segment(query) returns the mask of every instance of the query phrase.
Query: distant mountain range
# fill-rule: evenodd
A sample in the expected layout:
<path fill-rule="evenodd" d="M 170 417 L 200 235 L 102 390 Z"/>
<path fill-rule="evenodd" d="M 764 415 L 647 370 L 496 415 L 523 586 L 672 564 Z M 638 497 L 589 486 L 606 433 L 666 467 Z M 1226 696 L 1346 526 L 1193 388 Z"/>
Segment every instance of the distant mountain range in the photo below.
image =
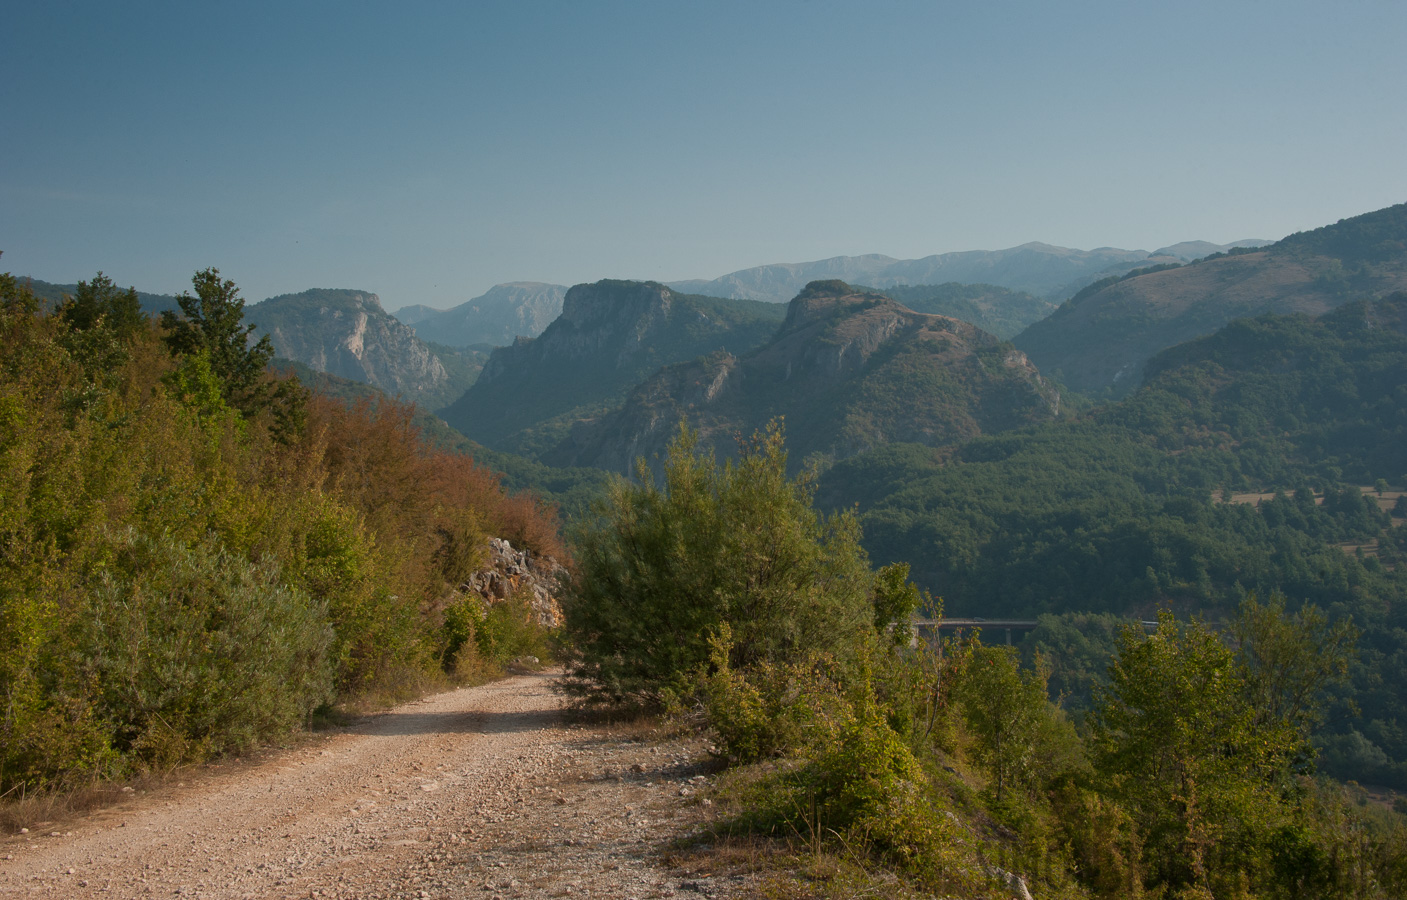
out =
<path fill-rule="evenodd" d="M 477 345 L 506 346 L 519 336 L 536 337 L 561 313 L 566 286 L 534 282 L 516 282 L 497 285 L 481 296 L 447 310 L 438 310 L 422 305 L 405 306 L 395 312 L 396 318 L 409 325 L 424 339 L 455 347 L 467 347 Z"/>
<path fill-rule="evenodd" d="M 1162 349 L 1214 331 L 1236 318 L 1271 313 L 1304 313 L 1316 316 L 1352 300 L 1383 296 L 1407 288 L 1407 204 L 1402 204 L 1294 235 L 1267 247 L 1235 249 L 1184 265 L 1160 266 L 1093 283 L 1064 303 L 1052 315 L 1029 326 L 1013 340 L 1041 370 L 1077 391 L 1126 393 L 1139 384 L 1144 363 Z"/>
<path fill-rule="evenodd" d="M 73 296 L 77 290 L 77 284 L 62 284 L 52 283 L 28 277 L 25 281 L 36 296 L 50 309 L 63 302 L 65 296 Z M 172 295 L 154 294 L 138 291 L 137 295 L 143 312 L 150 316 L 157 315 L 166 310 L 178 310 L 176 297 Z"/>
<path fill-rule="evenodd" d="M 1181 262 L 1239 247 L 1264 245 L 1268 241 L 1248 240 L 1222 245 L 1201 241 L 1182 242 L 1153 252 L 1104 248 L 1085 252 L 1035 242 L 1002 251 L 973 251 L 935 255 L 916 260 L 899 260 L 880 255 L 848 256 L 809 262 L 760 266 L 731 273 L 712 280 L 687 280 L 666 283 L 672 289 L 686 294 L 787 303 L 810 281 L 834 279 L 881 289 L 952 284 L 978 284 L 1019 294 L 1033 295 L 1046 311 L 1087 284 L 1109 274 L 1119 274 L 1151 264 Z M 445 311 L 417 303 L 399 308 L 392 315 L 414 328 L 421 338 L 456 347 L 482 345 L 505 346 L 519 336 L 536 337 L 560 314 L 566 286 L 535 282 L 513 282 L 495 286 L 482 295 Z M 1021 328 L 1006 328 L 999 320 L 973 324 L 996 324 L 993 332 L 1008 338 Z M 1027 315 L 1021 325 L 1035 321 Z"/>
<path fill-rule="evenodd" d="M 622 408 L 597 419 L 580 422 L 560 445 L 542 458 L 553 465 L 593 466 L 628 473 L 636 458 L 662 455 L 682 420 L 699 431 L 701 443 L 723 457 L 734 454 L 738 436 L 746 437 L 776 417 L 783 417 L 794 464 L 813 452 L 843 458 L 891 442 L 908 442 L 939 446 L 1055 418 L 1060 398 L 1018 351 L 975 326 L 944 316 L 917 313 L 880 294 L 856 289 L 840 281 L 813 282 L 789 304 L 786 320 L 766 344 L 740 356 L 723 351 L 663 368 L 632 391 Z"/>
<path fill-rule="evenodd" d="M 677 290 L 719 297 L 741 297 L 776 302 L 787 302 L 812 281 L 832 279 L 883 289 L 895 285 L 920 285 L 952 282 L 989 284 L 1060 301 L 1090 282 L 1109 274 L 1120 274 L 1142 266 L 1166 262 L 1185 262 L 1192 254 L 1222 252 L 1236 246 L 1257 246 L 1268 242 L 1247 239 L 1228 246 L 1199 242 L 1186 242 L 1153 252 L 1107 248 L 1083 251 L 1034 242 L 1005 250 L 952 252 L 903 261 L 882 255 L 842 256 L 812 262 L 766 265 L 737 271 L 712 280 L 689 280 L 668 283 Z"/>
<path fill-rule="evenodd" d="M 948 316 L 974 325 L 1004 340 L 1009 339 L 1029 325 L 1050 315 L 1058 306 L 1056 302 L 1026 293 L 988 284 L 968 284 L 950 282 L 938 285 L 897 285 L 877 290 L 916 312 Z"/>

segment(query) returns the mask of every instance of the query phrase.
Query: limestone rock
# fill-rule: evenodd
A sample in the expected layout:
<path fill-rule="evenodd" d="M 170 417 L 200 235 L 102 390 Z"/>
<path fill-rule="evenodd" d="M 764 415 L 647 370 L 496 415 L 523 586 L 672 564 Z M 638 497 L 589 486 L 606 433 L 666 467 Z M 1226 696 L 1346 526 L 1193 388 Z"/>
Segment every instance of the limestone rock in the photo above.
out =
<path fill-rule="evenodd" d="M 479 598 L 488 606 L 512 598 L 525 599 L 541 624 L 547 627 L 558 627 L 562 621 L 561 609 L 557 598 L 567 577 L 566 569 L 553 558 L 537 555 L 528 550 L 515 550 L 507 540 L 492 537 L 488 544 L 489 558 L 486 566 L 460 585 L 461 593 Z"/>

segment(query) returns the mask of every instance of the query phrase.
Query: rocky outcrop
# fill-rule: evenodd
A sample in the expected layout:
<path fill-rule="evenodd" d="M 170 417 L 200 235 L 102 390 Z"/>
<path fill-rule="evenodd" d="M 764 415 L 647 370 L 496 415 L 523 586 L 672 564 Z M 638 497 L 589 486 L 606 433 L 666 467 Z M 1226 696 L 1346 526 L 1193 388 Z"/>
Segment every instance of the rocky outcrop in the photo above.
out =
<path fill-rule="evenodd" d="M 1022 353 L 973 325 L 943 316 L 917 313 L 884 296 L 859 290 L 835 280 L 812 283 L 789 304 L 787 317 L 771 341 L 743 357 L 723 352 L 664 368 L 634 389 L 621 409 L 579 424 L 543 460 L 556 465 L 589 465 L 627 473 L 636 458 L 662 454 L 682 420 L 699 431 L 702 444 L 725 456 L 735 452 L 735 437 L 749 435 L 774 417 L 783 416 L 794 460 L 815 452 L 844 457 L 890 442 L 914 442 L 937 446 L 1050 419 L 1058 413 L 1059 396 Z"/>
<path fill-rule="evenodd" d="M 389 394 L 400 396 L 433 407 L 449 385 L 450 376 L 441 361 L 408 326 L 384 312 L 376 294 L 358 291 L 318 289 L 271 298 L 247 309 L 245 318 L 270 337 L 279 355 L 303 363 L 314 370 L 374 385 Z"/>
<path fill-rule="evenodd" d="M 476 597 L 487 606 L 512 598 L 526 600 L 542 626 L 557 627 L 563 620 L 558 598 L 568 576 L 565 568 L 552 558 L 539 556 L 527 550 L 515 550 L 507 540 L 492 537 L 488 544 L 488 561 L 484 568 L 473 574 L 459 589 L 462 594 Z"/>
<path fill-rule="evenodd" d="M 533 282 L 515 282 L 497 285 L 481 296 L 447 310 L 436 310 L 421 306 L 409 306 L 397 311 L 396 317 L 412 325 L 419 336 L 437 343 L 458 347 L 486 344 L 500 347 L 512 344 L 518 336 L 537 337 L 562 313 L 567 287 L 559 285 Z"/>
<path fill-rule="evenodd" d="M 440 414 L 449 424 L 475 440 L 494 448 L 533 455 L 556 444 L 578 419 L 596 414 L 622 401 L 629 389 L 663 366 L 721 350 L 744 352 L 762 344 L 775 330 L 783 312 L 773 304 L 683 295 L 655 282 L 605 281 L 572 287 L 565 296 L 561 315 L 536 339 L 519 338 L 512 346 L 496 348 L 471 389 Z"/>

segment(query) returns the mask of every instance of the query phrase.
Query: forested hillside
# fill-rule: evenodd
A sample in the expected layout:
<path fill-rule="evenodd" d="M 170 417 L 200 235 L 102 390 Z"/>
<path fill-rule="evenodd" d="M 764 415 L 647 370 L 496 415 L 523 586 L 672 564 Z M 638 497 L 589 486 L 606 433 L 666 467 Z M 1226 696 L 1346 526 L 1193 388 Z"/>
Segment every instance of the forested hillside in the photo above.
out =
<path fill-rule="evenodd" d="M 159 325 L 144 316 L 133 294 L 97 277 L 47 315 L 28 288 L 9 275 L 0 277 L 0 638 L 0 790 L 68 785 L 235 752 L 286 734 L 336 702 L 369 695 L 400 696 L 474 665 L 474 653 L 503 648 L 503 638 L 529 623 L 507 607 L 488 618 L 456 589 L 482 562 L 488 536 L 500 536 L 540 553 L 562 557 L 554 515 L 529 496 L 508 496 L 496 476 L 467 457 L 435 449 L 422 441 L 409 408 L 392 402 L 344 404 L 268 374 L 271 344 L 252 340 L 235 285 L 206 269 Z M 496 630 L 498 644 L 471 640 L 483 622 Z"/>
<path fill-rule="evenodd" d="M 1212 332 L 1235 318 L 1270 313 L 1304 312 L 1315 316 L 1352 300 L 1407 289 L 1407 204 L 1400 204 L 1289 237 L 1269 247 L 1229 251 L 1183 266 L 1156 266 L 1094 283 L 1064 303 L 1052 316 L 1034 324 L 1012 340 L 1046 373 L 1077 391 L 1123 396 L 1140 384 L 1142 365 L 1162 349 Z"/>
<path fill-rule="evenodd" d="M 745 443 L 738 458 L 723 467 L 683 429 L 652 478 L 618 483 L 600 512 L 577 533 L 578 574 L 565 602 L 572 690 L 590 703 L 672 710 L 676 721 L 705 725 L 716 739 L 718 760 L 730 767 L 706 801 L 727 804 L 706 836 L 766 865 L 769 853 L 798 874 L 796 896 L 1157 898 L 1395 898 L 1407 887 L 1407 827 L 1400 813 L 1371 805 L 1366 793 L 1314 778 L 1313 740 L 1350 672 L 1356 629 L 1312 605 L 1289 611 L 1280 595 L 1239 601 L 1224 633 L 1163 613 L 1151 635 L 1138 623 L 1117 630 L 1103 658 L 1108 673 L 1094 708 L 1076 724 L 1048 695 L 1053 670 L 1044 658 L 1024 666 L 1014 648 L 991 644 L 978 635 L 911 645 L 908 615 L 933 601 L 908 582 L 903 563 L 870 570 L 854 513 L 817 514 L 806 477 L 790 479 L 781 429 L 774 424 Z"/>
<path fill-rule="evenodd" d="M 1407 596 L 1407 531 L 1388 512 L 1407 472 L 1407 294 L 1380 300 L 1354 302 L 1316 320 L 1303 316 L 1270 316 L 1234 322 L 1211 337 L 1169 350 L 1149 363 L 1149 382 L 1129 399 L 1071 422 L 979 439 L 949 451 L 894 445 L 838 464 L 821 479 L 821 495 L 827 507 L 860 503 L 867 544 L 876 559 L 912 561 L 918 582 L 945 598 L 949 612 L 991 617 L 1098 611 L 1150 619 L 1161 608 L 1225 619 L 1247 589 L 1265 596 L 1276 590 L 1352 618 L 1365 633 L 1353 694 L 1365 717 L 1328 743 L 1335 772 L 1407 786 L 1407 741 L 1394 723 L 1407 699 L 1394 672 L 1405 653 L 1402 612 Z M 1264 493 L 1261 501 L 1231 502 L 1237 493 Z"/>

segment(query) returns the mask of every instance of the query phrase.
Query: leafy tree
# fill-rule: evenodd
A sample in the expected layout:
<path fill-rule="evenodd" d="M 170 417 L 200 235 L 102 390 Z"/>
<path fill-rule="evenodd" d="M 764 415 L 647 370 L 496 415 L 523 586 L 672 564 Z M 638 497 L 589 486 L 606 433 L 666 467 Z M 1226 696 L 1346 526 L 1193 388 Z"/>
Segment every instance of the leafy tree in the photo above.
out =
<path fill-rule="evenodd" d="M 910 566 L 906 563 L 894 563 L 880 568 L 876 574 L 872 599 L 875 630 L 880 633 L 888 632 L 891 640 L 896 646 L 909 643 L 913 636 L 912 616 L 924 603 L 924 597 L 919 588 L 908 580 Z M 933 599 L 929 596 L 927 606 L 933 606 Z"/>
<path fill-rule="evenodd" d="M 134 287 L 122 292 L 111 279 L 99 271 L 91 281 L 79 281 L 75 294 L 59 307 L 57 314 L 75 331 L 87 331 L 97 327 L 109 328 L 121 337 L 128 337 L 147 322 Z"/>
<path fill-rule="evenodd" d="M 1039 662 L 1034 669 L 1022 669 L 1015 647 L 989 646 L 976 642 L 963 670 L 957 691 L 965 726 L 974 743 L 973 755 L 992 775 L 994 800 L 1000 806 L 1009 787 L 1030 788 L 1035 786 L 1038 775 L 1039 752 L 1051 727 L 1055 711 L 1049 704 L 1047 693 L 1048 672 Z"/>
<path fill-rule="evenodd" d="M 576 576 L 564 600 L 565 627 L 577 650 L 572 673 L 578 693 L 614 701 L 633 697 L 650 703 L 681 689 L 709 656 L 708 635 L 725 623 L 731 626 L 730 664 L 741 669 L 763 662 L 783 663 L 809 653 L 849 654 L 855 635 L 872 631 L 871 577 L 854 518 L 844 512 L 823 520 L 812 508 L 809 478 L 789 479 L 781 427 L 775 423 L 743 446 L 739 459 L 720 469 L 711 455 L 697 451 L 697 434 L 682 428 L 668 453 L 660 486 L 642 462 L 636 483 L 618 480 L 595 518 L 575 533 Z"/>
<path fill-rule="evenodd" d="M 1174 889 L 1215 895 L 1244 871 L 1254 872 L 1261 861 L 1256 851 L 1269 834 L 1287 821 L 1288 774 L 1302 739 L 1289 722 L 1268 720 L 1257 710 L 1245 667 L 1220 637 L 1198 621 L 1182 626 L 1169 614 L 1163 613 L 1156 633 L 1148 637 L 1136 626 L 1126 629 L 1092 734 L 1097 770 L 1107 780 L 1108 792 L 1128 809 L 1143 836 L 1152 880 Z"/>
<path fill-rule="evenodd" d="M 169 331 L 165 339 L 172 352 L 183 357 L 206 353 L 212 370 L 223 386 L 226 401 L 248 415 L 268 404 L 271 389 L 265 378 L 265 368 L 274 355 L 274 349 L 267 335 L 251 345 L 250 340 L 256 326 L 243 324 L 244 303 L 233 281 L 220 279 L 218 269 L 208 268 L 197 272 L 193 279 L 195 294 L 183 293 L 176 298 L 183 315 L 168 311 L 162 313 L 162 324 Z"/>
<path fill-rule="evenodd" d="M 1323 720 L 1327 688 L 1346 682 L 1359 630 L 1348 620 L 1331 623 L 1326 615 L 1311 603 L 1292 616 L 1286 615 L 1284 594 L 1275 593 L 1267 604 L 1259 604 L 1254 594 L 1248 595 L 1231 629 L 1245 672 L 1252 703 L 1265 727 L 1291 727 L 1305 743 Z"/>

